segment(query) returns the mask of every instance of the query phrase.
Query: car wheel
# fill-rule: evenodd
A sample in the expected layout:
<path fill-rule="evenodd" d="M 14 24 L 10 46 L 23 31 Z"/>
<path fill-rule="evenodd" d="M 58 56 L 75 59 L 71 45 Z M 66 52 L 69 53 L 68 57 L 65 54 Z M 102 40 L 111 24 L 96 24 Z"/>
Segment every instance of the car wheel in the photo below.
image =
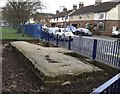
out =
<path fill-rule="evenodd" d="M 61 40 L 62 40 L 61 36 L 60 35 L 58 39 Z"/>
<path fill-rule="evenodd" d="M 120 38 L 120 34 L 119 33 L 118 38 Z"/>

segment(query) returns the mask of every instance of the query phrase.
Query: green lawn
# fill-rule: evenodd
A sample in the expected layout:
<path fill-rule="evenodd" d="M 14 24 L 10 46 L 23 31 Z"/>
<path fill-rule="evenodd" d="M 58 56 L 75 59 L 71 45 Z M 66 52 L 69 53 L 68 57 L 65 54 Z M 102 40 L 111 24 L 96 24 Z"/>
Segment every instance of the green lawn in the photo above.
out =
<path fill-rule="evenodd" d="M 1 35 L 0 39 L 13 39 L 24 40 L 35 39 L 27 35 L 21 36 L 24 34 L 20 34 L 16 33 L 17 31 L 11 27 L 4 27 L 0 28 L 0 33 L 2 36 Z"/>

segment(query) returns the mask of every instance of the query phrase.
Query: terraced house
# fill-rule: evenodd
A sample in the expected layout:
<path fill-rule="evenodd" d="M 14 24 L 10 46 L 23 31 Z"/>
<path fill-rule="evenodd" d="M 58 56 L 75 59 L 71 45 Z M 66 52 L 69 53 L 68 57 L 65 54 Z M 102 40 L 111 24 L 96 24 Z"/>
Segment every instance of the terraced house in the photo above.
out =
<path fill-rule="evenodd" d="M 32 15 L 31 15 L 30 19 L 31 18 L 37 23 L 42 23 L 44 25 L 50 26 L 50 20 L 54 14 L 48 13 L 40 13 L 38 12 L 36 13 Z"/>
<path fill-rule="evenodd" d="M 69 20 L 68 22 L 76 27 L 81 27 L 90 28 L 92 30 L 93 34 L 102 35 L 106 35 L 110 36 L 113 29 L 118 29 L 116 28 L 120 27 L 120 2 L 106 2 L 102 3 L 101 0 L 96 0 L 95 4 L 93 5 L 88 6 L 84 6 L 84 4 L 80 2 L 79 5 L 79 9 L 75 10 L 74 12 L 69 15 Z"/>
<path fill-rule="evenodd" d="M 100 2 L 96 2 L 95 5 L 92 5 L 80 8 L 74 12 L 70 15 L 70 22 L 73 24 L 78 27 L 86 27 L 86 28 L 90 25 L 92 25 L 94 30 L 93 32 L 94 34 L 107 35 L 111 35 L 112 30 L 114 27 L 118 28 L 116 27 L 120 27 L 120 15 L 119 17 L 120 13 L 119 15 L 120 11 L 119 13 L 120 9 L 120 2 L 106 2 L 102 3 Z"/>
<path fill-rule="evenodd" d="M 73 5 L 73 9 L 69 10 L 66 9 L 68 8 L 63 8 L 63 10 L 64 11 L 60 12 L 57 10 L 55 15 L 54 15 L 50 21 L 51 22 L 51 26 L 54 26 L 65 27 L 65 26 L 70 24 L 69 20 L 70 22 L 70 16 L 69 15 L 73 13 L 77 8 L 77 6 L 75 5 Z"/>
<path fill-rule="evenodd" d="M 78 9 L 70 15 L 70 23 L 76 27 L 86 27 L 87 29 L 88 24 L 93 24 L 94 22 L 94 5 L 92 5 L 84 7 L 84 4 L 80 2 L 79 5 L 79 9 Z"/>

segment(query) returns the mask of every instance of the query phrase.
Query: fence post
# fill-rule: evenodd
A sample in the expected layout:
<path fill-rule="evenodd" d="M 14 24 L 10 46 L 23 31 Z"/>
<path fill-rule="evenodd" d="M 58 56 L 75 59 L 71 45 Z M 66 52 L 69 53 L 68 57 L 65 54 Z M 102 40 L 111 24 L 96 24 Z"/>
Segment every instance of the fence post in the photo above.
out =
<path fill-rule="evenodd" d="M 120 68 L 120 57 L 119 59 L 120 51 L 120 37 L 117 41 L 118 47 L 118 57 L 117 55 L 118 61 L 118 68 Z"/>
<path fill-rule="evenodd" d="M 45 33 L 45 41 L 47 41 L 47 30 Z"/>
<path fill-rule="evenodd" d="M 43 39 L 43 29 L 41 32 L 41 39 Z"/>
<path fill-rule="evenodd" d="M 57 47 L 58 45 L 58 35 L 57 33 L 56 45 Z"/>
<path fill-rule="evenodd" d="M 97 44 L 97 39 L 94 39 L 93 49 L 92 58 L 95 62 L 96 56 Z"/>
<path fill-rule="evenodd" d="M 68 50 L 72 49 L 71 48 L 71 36 L 69 36 L 69 39 Z"/>
<path fill-rule="evenodd" d="M 48 33 L 48 43 L 49 41 L 49 31 Z"/>

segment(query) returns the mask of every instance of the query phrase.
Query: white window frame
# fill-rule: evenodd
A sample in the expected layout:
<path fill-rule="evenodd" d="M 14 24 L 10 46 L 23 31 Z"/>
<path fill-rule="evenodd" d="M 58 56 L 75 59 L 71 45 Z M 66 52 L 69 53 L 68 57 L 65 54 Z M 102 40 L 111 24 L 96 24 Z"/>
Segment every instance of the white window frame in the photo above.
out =
<path fill-rule="evenodd" d="M 104 13 L 100 13 L 99 15 L 99 19 L 104 19 Z"/>

